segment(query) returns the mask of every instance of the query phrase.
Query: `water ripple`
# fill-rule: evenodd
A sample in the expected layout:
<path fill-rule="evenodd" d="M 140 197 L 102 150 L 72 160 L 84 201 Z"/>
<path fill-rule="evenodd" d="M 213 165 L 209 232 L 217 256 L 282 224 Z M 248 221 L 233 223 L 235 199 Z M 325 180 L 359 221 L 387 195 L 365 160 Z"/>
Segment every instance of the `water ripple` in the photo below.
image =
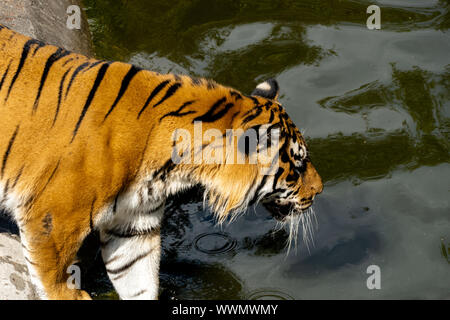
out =
<path fill-rule="evenodd" d="M 248 300 L 295 300 L 295 298 L 290 295 L 275 288 L 263 288 L 250 292 L 249 295 L 245 298 Z"/>
<path fill-rule="evenodd" d="M 201 252 L 212 255 L 225 253 L 233 250 L 237 246 L 237 241 L 228 235 L 224 233 L 204 233 L 197 236 L 193 241 L 195 249 Z"/>

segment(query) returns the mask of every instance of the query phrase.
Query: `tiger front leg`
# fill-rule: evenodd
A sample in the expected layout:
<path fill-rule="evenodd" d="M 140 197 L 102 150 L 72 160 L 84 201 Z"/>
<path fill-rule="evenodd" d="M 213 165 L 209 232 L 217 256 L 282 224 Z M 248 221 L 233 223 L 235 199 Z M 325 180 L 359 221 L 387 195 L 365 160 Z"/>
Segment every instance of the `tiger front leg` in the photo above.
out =
<path fill-rule="evenodd" d="M 67 282 L 70 275 L 68 269 L 73 262 L 84 237 L 89 231 L 89 219 L 76 219 L 76 214 L 71 215 L 73 221 L 69 223 L 66 222 L 67 216 L 59 215 L 55 212 L 49 211 L 41 214 L 33 210 L 26 215 L 33 218 L 26 220 L 21 218 L 18 222 L 20 229 L 20 235 L 24 254 L 28 267 L 31 280 L 36 289 L 38 297 L 42 299 L 61 300 L 91 300 L 89 293 L 74 287 Z"/>
<path fill-rule="evenodd" d="M 160 228 L 160 218 L 162 215 L 162 208 L 157 212 L 148 212 L 140 214 L 129 214 L 128 218 L 136 220 L 125 222 L 120 218 L 115 221 L 117 224 L 110 224 L 106 227 L 102 228 L 100 233 L 102 250 L 102 256 L 109 277 L 121 299 L 130 300 L 134 299 L 145 300 L 154 300 L 158 298 L 160 253 L 161 251 Z M 118 224 L 119 220 L 122 224 Z"/>

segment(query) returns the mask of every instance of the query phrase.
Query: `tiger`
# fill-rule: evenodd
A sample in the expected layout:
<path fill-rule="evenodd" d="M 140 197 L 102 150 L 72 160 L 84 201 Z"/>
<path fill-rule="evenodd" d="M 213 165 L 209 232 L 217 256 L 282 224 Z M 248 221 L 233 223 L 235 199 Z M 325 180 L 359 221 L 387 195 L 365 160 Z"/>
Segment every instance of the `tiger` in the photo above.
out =
<path fill-rule="evenodd" d="M 167 198 L 192 187 L 201 186 L 205 200 L 219 223 L 231 220 L 260 202 L 278 222 L 298 220 L 308 212 L 315 198 L 323 189 L 322 179 L 311 162 L 305 139 L 279 102 L 279 85 L 274 78 L 258 84 L 250 96 L 208 79 L 175 74 L 164 74 L 140 68 L 132 64 L 94 59 L 33 39 L 0 25 L 0 205 L 17 224 L 31 280 L 40 299 L 92 299 L 86 291 L 68 285 L 70 268 L 84 239 L 93 231 L 99 233 L 101 254 L 108 276 L 121 299 L 159 299 L 159 268 L 161 256 L 161 223 Z M 265 162 L 225 163 L 208 163 L 207 158 L 197 162 L 177 161 L 184 152 L 198 153 L 195 144 L 184 144 L 172 134 L 181 128 L 195 135 L 195 124 L 202 123 L 201 134 L 213 128 L 223 136 L 215 136 L 215 141 L 226 140 L 225 145 L 236 145 L 249 129 L 260 129 L 256 148 L 276 150 Z M 243 148 L 236 147 L 235 152 L 248 160 L 256 149 L 251 149 L 246 139 Z M 232 142 L 226 134 L 228 128 L 242 131 Z M 277 135 L 278 144 L 261 146 L 260 140 L 274 140 Z M 199 148 L 208 149 L 208 141 L 203 141 Z M 272 134 L 275 128 L 279 135 Z"/>

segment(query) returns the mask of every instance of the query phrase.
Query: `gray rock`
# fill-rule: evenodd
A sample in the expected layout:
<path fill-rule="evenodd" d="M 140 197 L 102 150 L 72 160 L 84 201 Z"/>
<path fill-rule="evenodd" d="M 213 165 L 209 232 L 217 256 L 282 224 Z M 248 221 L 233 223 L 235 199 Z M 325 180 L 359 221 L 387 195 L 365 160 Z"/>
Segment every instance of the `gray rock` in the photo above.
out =
<path fill-rule="evenodd" d="M 29 278 L 28 270 L 26 266 L 22 250 L 22 247 L 18 236 L 5 233 L 0 233 L 0 300 L 26 300 L 35 299 L 34 290 Z"/>
<path fill-rule="evenodd" d="M 90 35 L 86 18 L 82 14 L 81 30 L 71 30 L 66 27 L 66 23 L 68 15 L 66 12 L 68 7 L 73 4 L 81 6 L 79 0 L 60 0 L 56 1 L 40 0 L 0 0 L 0 23 L 18 32 L 40 40 L 46 43 L 58 46 L 74 52 L 92 56 L 92 49 Z M 8 232 L 4 233 L 4 228 L 0 228 L 0 300 L 27 300 L 36 298 L 29 276 L 19 237 Z"/>
<path fill-rule="evenodd" d="M 0 23 L 1 23 L 18 32 L 40 40 L 44 42 L 58 46 L 74 52 L 92 56 L 92 49 L 90 35 L 86 18 L 82 10 L 81 30 L 71 30 L 66 27 L 68 15 L 66 12 L 68 7 L 73 4 L 81 6 L 79 0 L 60 0 L 56 1 L 40 0 L 0 0 Z"/>

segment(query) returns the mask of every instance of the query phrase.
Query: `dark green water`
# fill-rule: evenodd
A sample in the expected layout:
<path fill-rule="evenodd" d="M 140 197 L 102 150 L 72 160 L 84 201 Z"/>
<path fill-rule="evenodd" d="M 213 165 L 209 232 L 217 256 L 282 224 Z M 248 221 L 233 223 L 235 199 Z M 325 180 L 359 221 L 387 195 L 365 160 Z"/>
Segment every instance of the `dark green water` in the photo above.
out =
<path fill-rule="evenodd" d="M 203 210 L 196 190 L 170 201 L 163 229 L 163 251 L 161 271 L 161 297 L 183 299 L 293 298 L 297 299 L 396 298 L 450 298 L 450 154 L 450 2 L 427 0 L 337 1 L 213 0 L 169 1 L 145 0 L 126 1 L 84 0 L 98 58 L 125 61 L 156 71 L 182 73 L 211 78 L 249 94 L 259 81 L 275 76 L 281 87 L 281 101 L 296 124 L 305 131 L 314 162 L 326 185 L 315 206 L 319 225 L 310 252 L 301 243 L 296 253 L 286 256 L 284 245 L 287 235 L 284 231 L 272 233 L 276 222 L 260 207 L 225 228 L 216 227 L 210 212 Z M 86 273 L 85 287 L 100 298 L 114 297 L 98 258 Z M 366 9 L 371 3 L 381 6 L 381 30 L 368 30 Z M 381 290 L 367 290 L 368 265 L 378 265 L 381 270 Z"/>

